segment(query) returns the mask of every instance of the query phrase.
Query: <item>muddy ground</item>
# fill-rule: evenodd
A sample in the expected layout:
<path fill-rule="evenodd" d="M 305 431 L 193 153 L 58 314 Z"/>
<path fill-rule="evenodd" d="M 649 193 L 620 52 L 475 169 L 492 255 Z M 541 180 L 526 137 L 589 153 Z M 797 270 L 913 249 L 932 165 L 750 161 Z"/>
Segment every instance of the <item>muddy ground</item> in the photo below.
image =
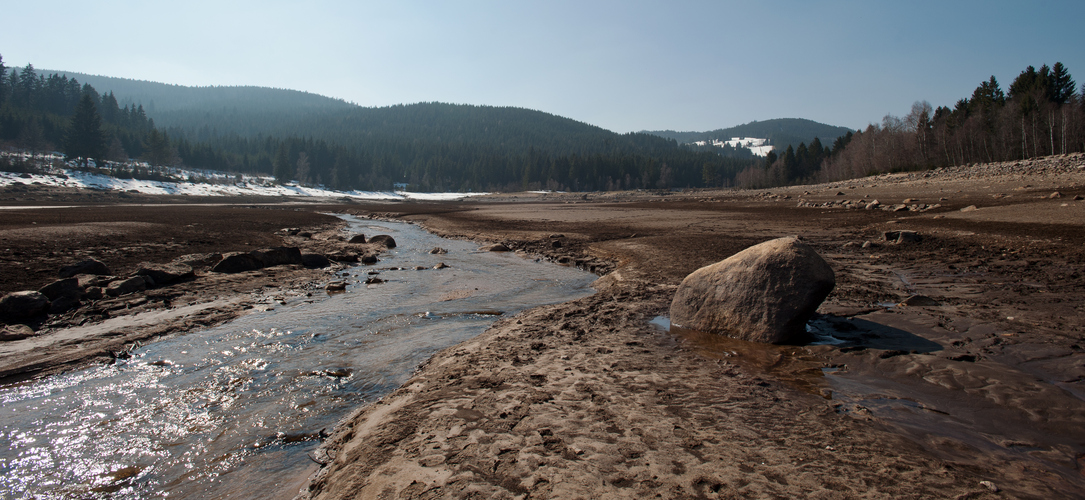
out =
<path fill-rule="evenodd" d="M 757 191 L 499 195 L 457 203 L 361 204 L 297 208 L 199 207 L 201 219 L 219 221 L 220 232 L 180 229 L 185 207 L 49 209 L 67 215 L 46 218 L 44 210 L 4 212 L 0 232 L 4 248 L 37 245 L 47 256 L 2 254 L 3 266 L 17 257 L 26 281 L 5 282 L 5 291 L 36 286 L 31 277 L 56 271 L 56 255 L 100 247 L 40 231 L 43 227 L 80 226 L 98 222 L 161 224 L 122 248 L 153 247 L 158 260 L 197 249 L 169 247 L 208 237 L 219 245 L 290 243 L 273 231 L 294 225 L 333 232 L 335 221 L 317 213 L 331 210 L 414 221 L 441 235 L 505 244 L 518 251 L 596 270 L 602 276 L 594 296 L 505 318 L 481 336 L 438 354 L 399 390 L 345 420 L 314 458 L 325 464 L 302 494 L 315 498 L 396 497 L 583 497 L 1041 498 L 1082 497 L 1085 490 L 1085 303 L 1085 200 L 1085 158 L 1079 155 L 1036 161 L 874 177 L 838 183 Z M 804 236 L 837 271 L 837 286 L 811 325 L 811 342 L 788 346 L 764 346 L 662 327 L 676 285 L 690 272 L 764 240 L 791 234 Z M 203 275 L 190 283 L 209 283 L 192 296 L 250 302 L 266 284 L 283 285 L 281 295 L 316 289 L 328 276 L 301 269 L 274 269 L 219 286 Z M 917 230 L 919 242 L 885 242 L 885 231 Z M 47 329 L 43 335 L 11 345 L 71 334 L 72 328 Z M 4 365 L 19 356 L 0 352 Z M 902 306 L 914 294 L 928 299 Z"/>

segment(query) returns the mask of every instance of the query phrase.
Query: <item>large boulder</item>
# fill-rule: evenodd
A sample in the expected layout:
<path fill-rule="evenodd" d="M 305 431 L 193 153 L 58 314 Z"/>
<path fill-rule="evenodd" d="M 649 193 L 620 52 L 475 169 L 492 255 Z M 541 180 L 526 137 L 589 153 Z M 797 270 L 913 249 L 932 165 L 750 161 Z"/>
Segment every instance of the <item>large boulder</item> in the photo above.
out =
<path fill-rule="evenodd" d="M 812 248 L 797 237 L 791 236 L 769 241 L 750 247 L 720 262 L 697 270 L 683 280 L 672 302 L 670 313 L 672 324 L 682 327 L 744 340 L 768 343 L 787 343 L 805 334 L 805 326 L 820 304 L 835 286 L 835 275 L 831 268 Z"/>
<path fill-rule="evenodd" d="M 255 270 L 259 269 L 263 267 L 258 259 L 249 253 L 245 252 L 234 252 L 225 254 L 221 260 L 210 269 L 214 272 L 231 274 Z"/>
<path fill-rule="evenodd" d="M 74 264 L 62 267 L 59 271 L 59 278 L 67 278 L 75 276 L 79 274 L 104 275 L 111 275 L 112 273 L 108 267 L 104 263 L 92 258 Z"/>
<path fill-rule="evenodd" d="M 195 274 L 191 266 L 179 263 L 162 264 L 148 263 L 142 263 L 135 274 L 146 277 L 150 277 L 156 285 L 166 285 L 182 281 L 186 281 L 194 278 Z"/>
<path fill-rule="evenodd" d="M 46 313 L 50 306 L 50 301 L 45 295 L 37 291 L 19 291 L 6 294 L 0 301 L 0 321 L 11 323 L 20 320 L 34 317 Z"/>
<path fill-rule="evenodd" d="M 376 235 L 369 239 L 368 243 L 373 244 L 380 244 L 389 249 L 396 247 L 396 243 L 394 239 L 389 235 Z"/>
<path fill-rule="evenodd" d="M 262 267 L 270 267 L 279 265 L 298 264 L 302 263 L 301 253 L 299 248 L 295 247 L 276 247 L 264 249 L 256 250 L 249 253 L 259 261 Z"/>

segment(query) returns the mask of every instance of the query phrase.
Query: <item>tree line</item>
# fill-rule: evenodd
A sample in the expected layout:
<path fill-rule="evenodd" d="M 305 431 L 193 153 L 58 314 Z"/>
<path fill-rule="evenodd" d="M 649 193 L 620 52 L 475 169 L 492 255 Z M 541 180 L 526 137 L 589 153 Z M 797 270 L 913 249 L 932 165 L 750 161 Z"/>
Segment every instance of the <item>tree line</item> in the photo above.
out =
<path fill-rule="evenodd" d="M 1042 65 L 1039 70 L 1030 65 L 1014 79 L 1007 90 L 1003 90 L 994 75 L 980 83 L 969 97 L 958 100 L 952 107 L 942 106 L 933 109 L 928 101 L 917 101 L 903 118 L 887 114 L 880 124 L 873 124 L 849 137 L 845 148 L 833 151 L 822 164 L 816 179 L 828 181 L 887 172 L 934 168 L 974 163 L 1012 161 L 1042 156 L 1085 151 L 1085 85 L 1079 92 L 1067 68 L 1059 61 L 1052 66 Z"/>
<path fill-rule="evenodd" d="M 31 152 L 62 149 L 73 158 L 92 158 L 102 160 L 125 161 L 133 157 L 138 158 L 148 153 L 151 145 L 147 141 L 148 135 L 155 130 L 153 120 L 149 119 L 141 106 L 121 106 L 112 92 L 103 95 L 91 86 L 55 73 L 47 76 L 36 71 L 32 64 L 8 70 L 0 57 L 0 140 Z"/>

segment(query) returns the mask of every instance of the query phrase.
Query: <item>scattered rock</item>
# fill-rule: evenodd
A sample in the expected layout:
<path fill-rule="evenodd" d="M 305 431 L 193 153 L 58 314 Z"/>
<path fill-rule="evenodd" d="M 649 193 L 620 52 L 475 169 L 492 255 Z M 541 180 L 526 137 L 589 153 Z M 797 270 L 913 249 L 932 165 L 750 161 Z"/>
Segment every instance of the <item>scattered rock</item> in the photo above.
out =
<path fill-rule="evenodd" d="M 43 287 L 38 290 L 50 300 L 54 300 L 64 296 L 73 296 L 78 297 L 85 293 L 78 278 L 73 277 L 58 280 Z"/>
<path fill-rule="evenodd" d="M 386 282 L 382 279 L 377 277 L 370 277 L 365 280 L 365 284 L 369 285 L 372 284 L 381 284 Z"/>
<path fill-rule="evenodd" d="M 365 234 L 359 234 L 352 236 L 348 241 L 348 243 L 357 244 L 362 244 L 366 243 L 366 239 L 364 235 Z"/>
<path fill-rule="evenodd" d="M 78 278 L 74 277 L 58 280 L 38 290 L 49 299 L 50 303 L 49 312 L 55 314 L 63 313 L 78 307 L 84 294 L 84 289 L 80 284 Z"/>
<path fill-rule="evenodd" d="M 232 274 L 260 269 L 262 266 L 260 261 L 250 253 L 244 252 L 233 252 L 227 254 L 216 264 L 210 269 L 214 272 Z"/>
<path fill-rule="evenodd" d="M 331 261 L 323 255 L 317 254 L 301 254 L 301 264 L 308 268 L 314 269 L 330 267 Z"/>
<path fill-rule="evenodd" d="M 1055 191 L 1048 196 L 1048 198 L 1052 199 L 1061 198 L 1062 196 L 1061 192 Z"/>
<path fill-rule="evenodd" d="M 430 254 L 439 254 L 443 255 L 448 253 L 448 250 L 445 249 L 440 247 L 435 247 L 428 252 Z"/>
<path fill-rule="evenodd" d="M 192 268 L 187 265 L 178 263 L 164 264 L 142 263 L 139 268 L 134 274 L 151 278 L 156 285 L 166 285 L 182 281 L 186 281 L 194 278 L 195 274 Z"/>
<path fill-rule="evenodd" d="M 43 314 L 47 312 L 50 306 L 50 301 L 45 295 L 37 291 L 20 291 L 7 294 L 0 301 L 0 321 L 11 323 Z"/>
<path fill-rule="evenodd" d="M 340 292 L 345 291 L 347 285 L 345 281 L 333 281 L 326 284 L 325 290 L 329 292 Z"/>
<path fill-rule="evenodd" d="M 275 247 L 251 251 L 250 254 L 260 263 L 261 267 L 269 267 L 281 265 L 302 264 L 300 248 L 294 247 Z"/>
<path fill-rule="evenodd" d="M 979 209 L 974 205 L 970 205 L 960 210 L 962 212 L 969 212 L 974 211 Z"/>
<path fill-rule="evenodd" d="M 480 251 L 497 252 L 505 252 L 512 251 L 506 245 L 499 243 L 494 243 L 496 244 L 487 245 L 479 248 Z"/>
<path fill-rule="evenodd" d="M 922 238 L 920 234 L 915 231 L 909 230 L 896 230 L 894 231 L 887 231 L 883 232 L 883 236 L 884 240 L 895 244 L 910 243 L 915 243 L 921 241 Z"/>
<path fill-rule="evenodd" d="M 59 272 L 59 277 L 64 278 L 68 278 L 80 274 L 107 275 L 113 274 L 108 267 L 102 262 L 92 258 L 67 266 L 62 267 Z"/>
<path fill-rule="evenodd" d="M 147 283 L 143 276 L 135 276 L 127 279 L 115 281 L 111 283 L 106 287 L 105 292 L 108 296 L 114 297 L 128 294 L 147 289 Z"/>
<path fill-rule="evenodd" d="M 787 342 L 804 334 L 806 324 L 820 304 L 835 286 L 835 275 L 831 268 L 811 247 L 794 235 L 769 241 L 748 248 L 720 262 L 697 270 L 683 280 L 672 302 L 670 312 L 672 323 L 686 328 L 725 335 L 744 340 L 773 343 Z"/>
<path fill-rule="evenodd" d="M 109 284 L 108 283 L 117 279 L 115 276 L 103 276 L 82 274 L 75 277 L 78 281 L 79 286 L 85 289 L 89 287 L 103 287 Z"/>
<path fill-rule="evenodd" d="M 1085 196 L 1079 195 L 1075 195 L 1073 198 L 1074 201 L 1080 201 L 1085 200 Z"/>
<path fill-rule="evenodd" d="M 899 304 L 901 306 L 926 307 L 936 307 L 941 305 L 939 302 L 929 297 L 922 295 L 912 295 Z"/>
<path fill-rule="evenodd" d="M 105 295 L 104 288 L 97 286 L 86 287 L 84 298 L 88 300 L 98 300 L 102 299 Z"/>
<path fill-rule="evenodd" d="M 566 236 L 563 234 L 553 234 L 549 235 L 550 240 L 551 239 L 556 239 L 563 238 Z"/>
<path fill-rule="evenodd" d="M 348 251 L 337 251 L 327 255 L 327 258 L 333 261 L 340 262 L 359 262 L 359 256 L 357 253 Z"/>
<path fill-rule="evenodd" d="M 179 264 L 186 265 L 194 269 L 207 269 L 223 259 L 223 255 L 220 253 L 203 253 L 199 254 L 187 254 L 177 258 L 172 261 L 171 264 Z"/>
<path fill-rule="evenodd" d="M 14 325 L 7 325 L 0 329 L 0 341 L 11 341 L 20 340 L 34 336 L 35 334 L 34 330 L 28 326 L 20 324 L 16 324 Z"/>
<path fill-rule="evenodd" d="M 437 264 L 431 269 L 439 270 L 440 269 L 444 269 L 449 267 L 451 267 L 442 262 Z"/>
<path fill-rule="evenodd" d="M 562 247 L 562 243 L 560 240 L 556 240 L 556 239 L 551 241 L 551 246 L 554 248 L 560 248 Z"/>
<path fill-rule="evenodd" d="M 922 238 L 920 234 L 915 231 L 907 230 L 901 230 L 899 236 L 896 241 L 897 244 L 906 243 L 915 243 L 921 241 Z"/>
<path fill-rule="evenodd" d="M 870 210 L 876 209 L 880 207 L 881 205 L 879 201 L 877 200 L 873 200 L 864 207 L 865 209 Z"/>
<path fill-rule="evenodd" d="M 369 243 L 374 244 L 380 244 L 384 245 L 387 249 L 396 248 L 396 245 L 394 238 L 388 235 L 377 235 L 370 238 Z"/>
<path fill-rule="evenodd" d="M 371 254 L 367 254 L 360 257 L 360 263 L 369 265 L 377 263 L 379 260 L 376 255 Z"/>
<path fill-rule="evenodd" d="M 979 484 L 987 489 L 992 492 L 996 493 L 1000 491 L 1000 488 L 992 482 L 987 480 L 979 482 Z"/>

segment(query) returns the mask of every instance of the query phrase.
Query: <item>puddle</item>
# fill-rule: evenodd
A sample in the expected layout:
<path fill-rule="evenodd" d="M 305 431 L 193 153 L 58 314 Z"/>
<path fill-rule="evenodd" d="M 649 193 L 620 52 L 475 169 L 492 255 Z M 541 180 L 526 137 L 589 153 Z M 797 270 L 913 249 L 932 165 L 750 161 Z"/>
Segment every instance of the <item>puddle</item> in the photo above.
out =
<path fill-rule="evenodd" d="M 826 398 L 830 396 L 824 377 L 825 360 L 818 357 L 814 350 L 823 350 L 829 347 L 809 347 L 802 345 L 780 345 L 743 341 L 720 335 L 701 332 L 672 325 L 667 317 L 659 316 L 649 322 L 662 330 L 667 331 L 683 342 L 685 347 L 705 358 L 724 361 L 738 365 L 752 372 L 763 372 L 804 392 Z"/>
<path fill-rule="evenodd" d="M 126 498 L 169 497 L 292 498 L 312 463 L 307 455 L 336 422 L 358 407 L 391 392 L 407 380 L 413 370 L 435 352 L 480 334 L 499 317 L 538 305 L 562 302 L 588 295 L 595 276 L 574 268 L 536 262 L 510 254 L 476 252 L 475 244 L 438 238 L 410 225 L 348 218 L 353 233 L 392 235 L 399 246 L 381 256 L 381 266 L 358 266 L 332 279 L 347 281 L 345 292 L 275 305 L 274 310 L 250 314 L 223 326 L 166 338 L 135 350 L 127 360 L 0 389 L 0 496 L 23 498 Z M 363 282 L 374 271 L 387 282 L 368 287 Z M 435 245 L 449 250 L 447 255 L 428 254 Z M 441 261 L 450 268 L 431 269 Z"/>

